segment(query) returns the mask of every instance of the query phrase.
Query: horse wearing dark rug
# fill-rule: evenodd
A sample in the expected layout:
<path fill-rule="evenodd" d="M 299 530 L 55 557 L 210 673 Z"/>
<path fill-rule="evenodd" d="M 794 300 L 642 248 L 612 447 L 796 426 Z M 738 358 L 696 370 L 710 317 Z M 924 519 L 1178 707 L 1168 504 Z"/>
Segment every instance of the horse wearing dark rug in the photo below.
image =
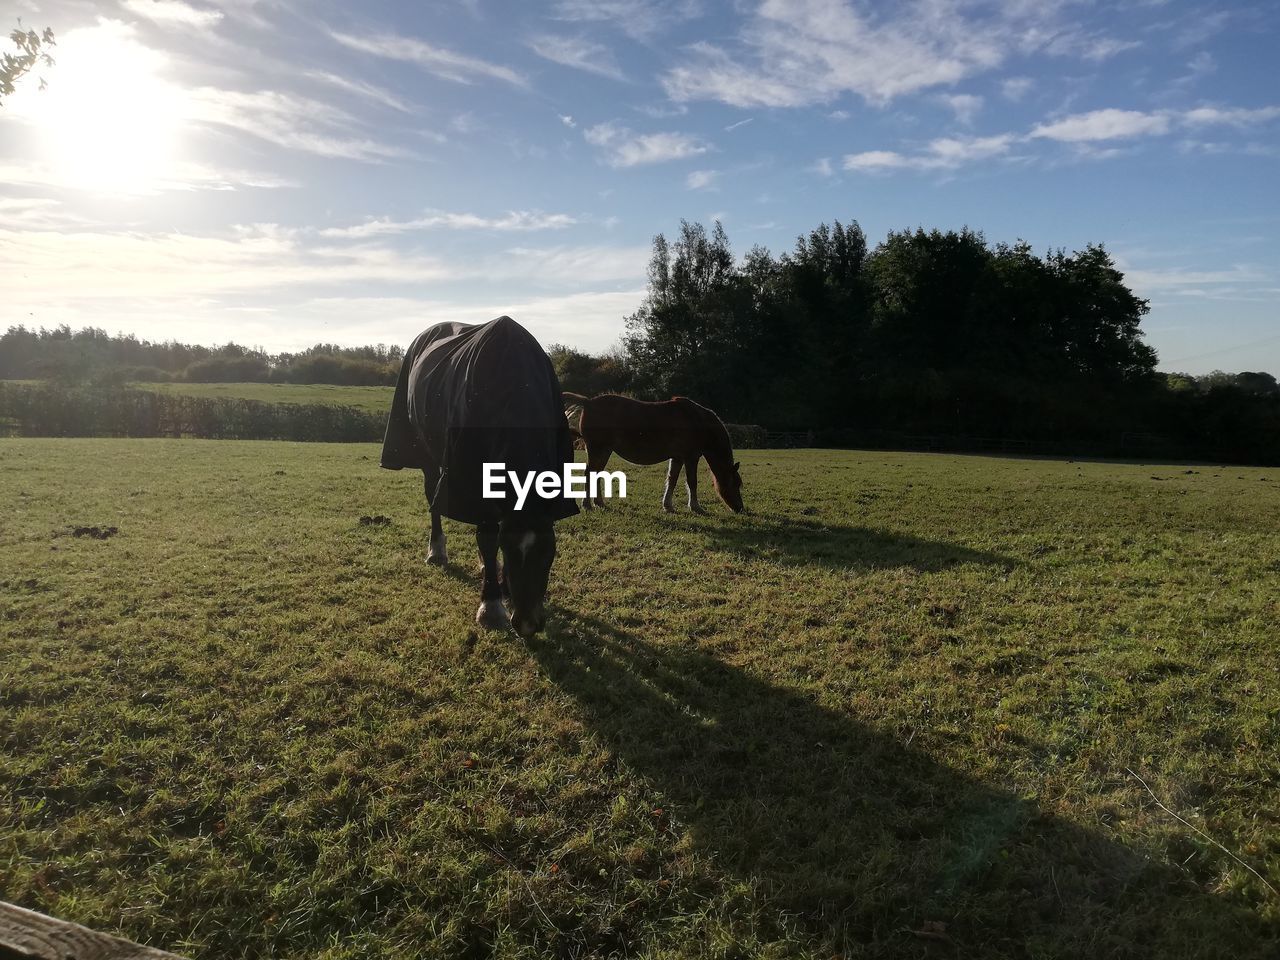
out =
<path fill-rule="evenodd" d="M 602 471 L 613 453 L 632 463 L 648 465 L 667 460 L 669 464 L 662 506 L 668 512 L 673 512 L 672 497 L 682 469 L 685 471 L 689 509 L 696 513 L 705 513 L 697 498 L 697 471 L 699 460 L 705 456 L 717 495 L 736 513 L 744 509 L 741 493 L 742 481 L 727 430 L 716 413 L 684 396 L 661 402 L 648 402 L 612 394 L 602 394 L 592 398 L 564 392 L 566 402 L 581 409 L 577 430 L 586 446 L 589 472 Z M 590 497 L 584 499 L 584 508 L 591 509 Z M 597 504 L 603 506 L 603 498 L 597 498 Z"/>
<path fill-rule="evenodd" d="M 482 596 L 475 620 L 482 626 L 499 630 L 511 624 L 521 636 L 529 637 L 545 626 L 545 592 L 556 549 L 553 522 L 579 512 L 573 498 L 541 497 L 534 488 L 519 511 L 510 484 L 502 484 L 503 498 L 483 498 L 484 463 L 503 463 L 504 471 L 563 473 L 564 464 L 573 461 L 573 450 L 558 379 L 548 356 L 538 342 L 513 319 L 503 316 L 484 324 L 440 323 L 419 334 L 404 356 L 386 431 L 380 466 L 390 469 L 421 468 L 432 519 L 427 563 L 447 564 L 447 549 L 440 516 L 476 525 L 476 540 L 484 566 Z M 499 548 L 503 557 L 501 576 L 496 562 Z M 510 600 L 510 618 L 502 600 Z"/>

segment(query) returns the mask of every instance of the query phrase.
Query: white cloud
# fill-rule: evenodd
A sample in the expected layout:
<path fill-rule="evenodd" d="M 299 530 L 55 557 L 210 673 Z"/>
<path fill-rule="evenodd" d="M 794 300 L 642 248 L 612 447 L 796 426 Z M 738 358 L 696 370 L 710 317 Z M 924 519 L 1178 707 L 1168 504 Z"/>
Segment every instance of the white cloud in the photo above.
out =
<path fill-rule="evenodd" d="M 700 15 L 702 6 L 701 0 L 559 0 L 553 7 L 552 15 L 561 20 L 577 22 L 611 23 L 635 39 L 647 40 L 662 32 Z"/>
<path fill-rule="evenodd" d="M 385 58 L 413 63 L 440 77 L 462 83 L 469 83 L 478 78 L 496 79 L 518 86 L 525 86 L 525 80 L 521 75 L 507 67 L 482 60 L 429 44 L 416 38 L 389 34 L 358 36 L 337 31 L 330 31 L 330 36 L 339 43 L 352 49 Z"/>
<path fill-rule="evenodd" d="M 428 211 L 423 217 L 404 221 L 397 221 L 386 218 L 373 219 L 355 226 L 320 229 L 319 235 L 326 237 L 349 238 L 361 238 L 439 228 L 459 230 L 468 229 L 504 232 L 528 232 L 568 227 L 577 223 L 578 219 L 566 214 L 548 214 L 537 211 L 511 211 L 500 217 L 483 217 L 469 213 L 452 213 L 441 211 Z"/>
<path fill-rule="evenodd" d="M 713 188 L 719 175 L 719 171 L 711 170 L 697 170 L 689 173 L 686 178 L 686 185 L 688 189 L 695 190 L 700 190 Z"/>
<path fill-rule="evenodd" d="M 751 123 L 754 118 L 748 118 L 738 121 L 728 125 L 723 128 L 725 132 L 731 132 L 734 130 Z"/>
<path fill-rule="evenodd" d="M 0 226 L 16 229 L 52 230 L 83 226 L 91 222 L 88 219 L 66 209 L 60 200 L 49 198 L 0 198 Z"/>
<path fill-rule="evenodd" d="M 1069 116 L 1037 125 L 1026 135 L 1007 133 L 982 137 L 936 138 L 921 151 L 910 153 L 888 150 L 874 150 L 846 155 L 843 160 L 844 169 L 865 172 L 881 172 L 900 169 L 921 170 L 946 170 L 977 161 L 1011 156 L 1012 147 L 1038 139 L 1050 140 L 1069 145 L 1072 157 L 1078 160 L 1102 160 L 1130 153 L 1132 149 L 1097 145 L 1110 141 L 1167 135 L 1179 127 L 1197 128 L 1212 125 L 1226 125 L 1244 129 L 1280 117 L 1280 105 L 1256 108 L 1200 107 L 1180 113 L 1173 111 L 1144 112 L 1108 108 Z M 1184 139 L 1178 147 L 1184 153 L 1257 152 L 1258 144 L 1232 145 Z"/>
<path fill-rule="evenodd" d="M 994 69 L 1013 56 L 1027 56 L 1042 52 L 1100 62 L 1138 43 L 1062 26 L 1063 3 L 959 3 L 942 0 L 912 0 L 894 5 L 853 4 L 847 0 L 760 0 L 738 35 L 729 44 L 701 42 L 685 47 L 685 57 L 660 78 L 673 101 L 716 100 L 735 106 L 795 107 L 830 101 L 847 92 L 881 105 L 901 96 L 957 82 Z"/>
<path fill-rule="evenodd" d="M 472 112 L 468 111 L 457 115 L 450 121 L 449 125 L 455 132 L 466 135 L 482 130 L 484 125 Z"/>
<path fill-rule="evenodd" d="M 1034 86 L 1034 82 L 1031 78 L 1023 76 L 1006 78 L 1000 83 L 1002 97 L 1014 102 L 1020 101 Z"/>
<path fill-rule="evenodd" d="M 1188 87 L 1193 85 L 1199 80 L 1216 72 L 1217 64 L 1212 54 L 1207 51 L 1199 51 L 1187 64 L 1187 73 L 1173 82 L 1174 86 L 1181 87 Z"/>
<path fill-rule="evenodd" d="M 413 108 L 404 100 L 389 91 L 370 83 L 324 71 L 309 71 L 306 76 L 369 100 L 382 104 L 398 111 L 408 113 L 413 112 Z"/>
<path fill-rule="evenodd" d="M 573 117 L 569 115 L 558 115 L 561 122 L 567 127 L 571 129 L 576 128 L 577 124 Z"/>
<path fill-rule="evenodd" d="M 516 247 L 477 257 L 449 259 L 373 243 L 331 244 L 313 242 L 307 230 L 260 223 L 217 235 L 84 229 L 62 230 L 0 229 L 0 273 L 6 277 L 7 306 L 17 312 L 55 304 L 103 307 L 103 315 L 110 315 L 109 301 L 252 295 L 260 299 L 302 289 L 318 291 L 364 283 L 390 284 L 417 289 L 481 280 L 488 286 L 512 281 L 539 288 L 581 289 L 584 285 L 643 281 L 648 255 L 647 247 L 572 246 Z"/>
<path fill-rule="evenodd" d="M 1031 131 L 1030 136 L 1068 142 L 1082 142 L 1165 134 L 1170 128 L 1170 117 L 1166 114 L 1114 109 L 1104 109 L 1073 115 L 1053 122 L 1038 125 Z"/>
<path fill-rule="evenodd" d="M 544 287 L 579 287 L 583 285 L 618 281 L 633 282 L 643 280 L 650 254 L 649 246 L 607 247 L 589 246 L 520 247 L 510 248 L 467 267 L 470 271 L 468 275 L 505 280 L 516 279 Z"/>
<path fill-rule="evenodd" d="M 543 35 L 531 39 L 528 45 L 537 55 L 561 65 L 617 80 L 625 79 L 610 50 L 602 44 L 583 38 L 552 35 Z"/>
<path fill-rule="evenodd" d="M 638 112 L 655 119 L 667 119 L 688 114 L 689 110 L 688 105 L 664 103 L 655 105 L 649 104 L 634 107 Z"/>
<path fill-rule="evenodd" d="M 223 17 L 221 10 L 212 10 L 195 7 L 180 0 L 121 0 L 121 5 L 129 11 L 159 23 L 195 27 L 209 27 L 219 22 Z"/>
<path fill-rule="evenodd" d="M 866 171 L 884 170 L 910 166 L 910 158 L 894 151 L 874 150 L 846 155 L 843 161 L 843 165 L 845 170 Z"/>
<path fill-rule="evenodd" d="M 1215 288 L 1222 292 L 1233 292 L 1272 280 L 1274 275 L 1256 265 L 1246 264 L 1235 264 L 1226 269 L 1209 270 L 1189 268 L 1147 269 L 1133 269 L 1123 257 L 1118 257 L 1117 261 L 1124 273 L 1126 281 L 1143 296 L 1170 293 L 1185 294 L 1198 288 Z M 1204 290 L 1197 290 L 1198 295 L 1204 295 Z"/>
<path fill-rule="evenodd" d="M 981 96 L 969 94 L 956 94 L 952 95 L 942 95 L 939 100 L 952 110 L 957 120 L 964 125 L 970 125 L 977 114 L 983 108 L 984 100 Z"/>
<path fill-rule="evenodd" d="M 340 284 L 358 281 L 418 283 L 448 278 L 449 270 L 435 258 L 405 255 L 384 248 L 356 246 L 340 251 L 304 247 L 297 239 L 273 230 L 261 229 L 224 236 L 199 236 L 176 233 L 151 234 L 103 231 L 0 231 L 0 262 L 13 298 L 35 297 L 55 291 L 56 299 L 84 301 L 124 297 L 158 298 L 212 294 L 310 284 Z M 69 276 L 75 276 L 75 284 L 66 284 Z"/>
<path fill-rule="evenodd" d="M 268 189 L 281 188 L 295 188 L 301 185 L 296 181 L 272 174 L 229 168 L 218 168 L 192 162 L 176 161 L 167 165 L 162 174 L 130 188 L 117 191 L 123 195 L 147 196 L 173 191 L 198 190 L 232 190 L 244 187 Z M 101 192 L 95 183 L 87 182 L 74 171 L 67 171 L 55 165 L 17 161 L 0 161 L 0 184 L 48 187 L 64 190 L 87 190 Z"/>
<path fill-rule="evenodd" d="M 932 170 L 946 170 L 955 169 L 967 163 L 1000 157 L 1007 154 L 1018 139 L 1008 133 L 994 136 L 963 138 L 940 138 L 930 142 L 923 151 L 913 154 L 904 154 L 894 151 L 875 150 L 846 155 L 843 160 L 844 169 L 861 172 L 873 172 L 897 169 Z"/>
<path fill-rule="evenodd" d="M 1280 117 L 1280 106 L 1269 106 L 1260 108 L 1235 108 L 1201 107 L 1187 111 L 1182 117 L 1183 122 L 1191 126 L 1200 126 L 1222 124 L 1243 128 L 1263 123 Z"/>
<path fill-rule="evenodd" d="M 365 138 L 348 136 L 346 131 L 359 125 L 353 116 L 328 104 L 292 94 L 274 91 L 244 92 L 205 87 L 192 90 L 189 103 L 193 120 L 230 127 L 280 146 L 328 157 L 370 161 L 409 156 L 408 150 Z"/>
<path fill-rule="evenodd" d="M 703 141 L 691 135 L 672 132 L 639 135 L 626 128 L 611 122 L 596 125 L 584 131 L 584 137 L 588 143 L 601 148 L 605 151 L 607 161 L 611 166 L 623 168 L 682 159 L 703 154 L 710 148 Z"/>
<path fill-rule="evenodd" d="M 811 172 L 823 177 L 829 177 L 833 175 L 833 170 L 830 158 L 823 157 L 819 159 L 809 168 Z"/>

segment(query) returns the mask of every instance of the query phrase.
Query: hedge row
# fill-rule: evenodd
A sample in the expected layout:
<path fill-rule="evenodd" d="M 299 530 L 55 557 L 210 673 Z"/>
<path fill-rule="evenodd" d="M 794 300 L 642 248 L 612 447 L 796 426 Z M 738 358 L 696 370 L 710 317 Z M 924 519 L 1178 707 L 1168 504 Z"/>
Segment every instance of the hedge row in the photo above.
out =
<path fill-rule="evenodd" d="M 124 388 L 0 383 L 0 427 L 12 434 L 30 437 L 187 437 L 209 439 L 244 439 L 345 442 L 368 442 L 382 440 L 386 416 L 352 407 L 320 404 L 276 404 L 237 398 L 212 398 L 162 394 Z"/>
<path fill-rule="evenodd" d="M 342 442 L 376 442 L 382 439 L 386 421 L 383 414 L 366 412 L 354 407 L 319 404 L 279 404 L 239 398 L 210 398 L 157 393 L 119 387 L 69 386 L 54 383 L 26 384 L 0 382 L 0 432 L 29 437 L 173 437 Z M 767 433 L 761 425 L 726 424 L 732 443 L 740 450 L 766 446 Z"/>

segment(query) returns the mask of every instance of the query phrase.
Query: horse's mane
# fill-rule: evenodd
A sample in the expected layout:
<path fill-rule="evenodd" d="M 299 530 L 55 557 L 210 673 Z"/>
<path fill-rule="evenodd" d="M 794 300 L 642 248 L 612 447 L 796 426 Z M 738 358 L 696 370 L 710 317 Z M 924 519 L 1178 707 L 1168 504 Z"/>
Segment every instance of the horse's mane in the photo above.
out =
<path fill-rule="evenodd" d="M 672 401 L 683 401 L 696 409 L 710 431 L 714 448 L 711 452 L 721 456 L 731 462 L 733 454 L 731 438 L 724 423 L 716 413 L 707 407 L 689 398 L 681 396 L 673 396 Z"/>

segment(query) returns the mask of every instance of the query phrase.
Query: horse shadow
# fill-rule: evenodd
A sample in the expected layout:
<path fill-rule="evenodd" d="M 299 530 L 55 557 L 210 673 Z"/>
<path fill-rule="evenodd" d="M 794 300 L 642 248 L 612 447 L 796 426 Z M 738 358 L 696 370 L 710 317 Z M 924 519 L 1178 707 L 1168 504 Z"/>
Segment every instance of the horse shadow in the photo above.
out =
<path fill-rule="evenodd" d="M 804 519 L 754 514 L 727 518 L 716 515 L 691 521 L 687 516 L 662 514 L 656 521 L 673 535 L 687 534 L 697 536 L 705 547 L 744 559 L 764 559 L 790 566 L 817 565 L 841 571 L 861 571 L 907 567 L 923 572 L 935 572 L 966 564 L 992 565 L 1009 571 L 1017 564 L 1013 559 L 991 552 L 897 532 Z"/>
<path fill-rule="evenodd" d="M 797 936 L 828 952 L 869 957 L 965 956 L 1276 957 L 1280 930 L 1246 905 L 1204 892 L 1212 878 L 1169 866 L 1107 835 L 1102 827 L 1085 827 L 1048 813 L 1029 800 L 946 765 L 893 734 L 858 719 L 854 708 L 823 704 L 687 646 L 653 645 L 589 615 L 558 611 L 557 627 L 528 647 L 546 675 L 577 701 L 586 722 L 618 758 L 660 791 L 674 824 L 688 832 L 696 850 L 759 892 L 780 924 L 779 937 Z"/>

